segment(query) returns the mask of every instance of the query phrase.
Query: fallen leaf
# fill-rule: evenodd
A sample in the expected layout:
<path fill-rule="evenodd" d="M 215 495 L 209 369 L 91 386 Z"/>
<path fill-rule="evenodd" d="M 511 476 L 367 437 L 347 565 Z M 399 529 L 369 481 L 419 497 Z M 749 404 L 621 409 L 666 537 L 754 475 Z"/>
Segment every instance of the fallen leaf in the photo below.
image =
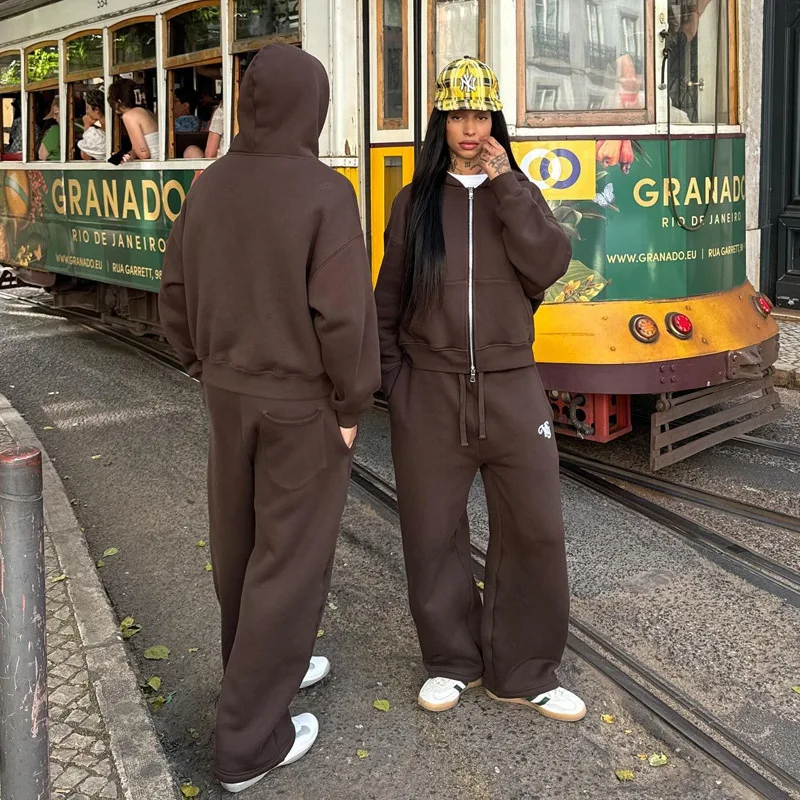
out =
<path fill-rule="evenodd" d="M 632 770 L 618 769 L 614 771 L 617 778 L 620 782 L 627 782 L 635 780 L 635 774 Z"/>
<path fill-rule="evenodd" d="M 197 542 L 196 546 L 200 548 L 203 548 L 207 546 L 207 542 L 206 541 L 202 539 Z"/>
<path fill-rule="evenodd" d="M 124 640 L 128 640 L 141 631 L 141 626 L 132 626 L 122 631 L 122 636 Z"/>
<path fill-rule="evenodd" d="M 333 611 L 338 610 L 338 605 L 332 602 L 328 602 L 328 608 Z"/>
<path fill-rule="evenodd" d="M 638 753 L 636 757 L 640 760 L 645 761 L 643 760 L 647 760 L 647 754 L 645 753 Z"/>
<path fill-rule="evenodd" d="M 47 431 L 55 429 L 52 427 L 54 426 L 44 426 L 43 430 Z"/>
<path fill-rule="evenodd" d="M 627 735 L 631 735 L 633 732 L 633 730 L 631 729 L 625 729 L 624 733 Z"/>
<path fill-rule="evenodd" d="M 391 707 L 389 701 L 382 699 L 378 699 L 374 701 L 373 706 L 376 709 L 380 711 L 388 712 Z"/>
<path fill-rule="evenodd" d="M 654 767 L 662 766 L 668 763 L 668 756 L 663 753 L 658 754 L 654 753 L 647 759 L 650 765 Z"/>
<path fill-rule="evenodd" d="M 148 686 L 154 691 L 158 692 L 161 688 L 162 684 L 162 680 L 159 676 L 154 676 L 149 679 L 146 684 Z"/>
<path fill-rule="evenodd" d="M 615 719 L 613 715 L 611 714 L 604 714 L 602 715 L 601 716 L 601 720 L 605 723 L 610 724 L 614 723 Z"/>
<path fill-rule="evenodd" d="M 101 568 L 105 566 L 105 563 L 101 560 L 99 560 L 96 564 L 97 568 Z"/>
<path fill-rule="evenodd" d="M 318 639 L 323 637 L 325 634 L 325 630 L 323 629 L 319 629 L 317 633 L 317 637 Z"/>
<path fill-rule="evenodd" d="M 484 582 L 482 581 L 478 581 L 477 580 L 476 585 L 479 590 L 484 590 L 485 586 Z"/>
<path fill-rule="evenodd" d="M 150 660 L 164 660 L 170 658 L 170 651 L 166 646 L 160 645 L 156 645 L 145 650 L 143 654 L 144 658 Z"/>
<path fill-rule="evenodd" d="M 172 692 L 168 693 L 165 698 L 165 702 L 166 704 L 170 704 L 175 696 L 176 692 Z"/>
<path fill-rule="evenodd" d="M 101 456 L 103 455 L 95 455 L 91 456 L 92 461 L 93 460 L 97 460 L 103 457 Z"/>
<path fill-rule="evenodd" d="M 798 694 L 800 694 L 800 686 L 792 686 L 792 691 Z"/>
<path fill-rule="evenodd" d="M 135 620 L 132 616 L 128 616 L 121 621 L 119 626 L 121 630 L 125 630 L 125 629 L 129 628 L 135 624 Z"/>
<path fill-rule="evenodd" d="M 182 795 L 187 798 L 192 798 L 197 796 L 200 794 L 200 790 L 197 786 L 190 784 L 183 784 L 180 788 Z"/>
<path fill-rule="evenodd" d="M 214 571 L 213 570 L 213 565 L 210 563 L 206 563 L 205 567 L 205 571 L 210 572 Z"/>
<path fill-rule="evenodd" d="M 68 576 L 65 574 L 61 574 L 61 575 L 51 578 L 51 582 L 55 583 L 64 581 L 68 579 Z"/>
<path fill-rule="evenodd" d="M 166 702 L 164 696 L 158 695 L 149 701 L 152 708 L 153 712 L 157 712 Z"/>
<path fill-rule="evenodd" d="M 187 732 L 193 739 L 198 739 L 199 737 L 199 733 L 193 728 L 189 728 L 188 727 Z"/>
<path fill-rule="evenodd" d="M 193 648 L 189 648 L 188 651 L 190 653 L 197 653 L 199 650 L 199 648 L 195 647 L 191 647 Z"/>
<path fill-rule="evenodd" d="M 369 756 L 369 751 L 367 750 L 358 750 L 357 749 L 356 754 L 359 759 L 363 759 Z"/>
<path fill-rule="evenodd" d="M 119 552 L 118 548 L 112 547 L 107 549 L 106 549 L 103 554 L 104 557 L 109 557 L 117 555 Z"/>

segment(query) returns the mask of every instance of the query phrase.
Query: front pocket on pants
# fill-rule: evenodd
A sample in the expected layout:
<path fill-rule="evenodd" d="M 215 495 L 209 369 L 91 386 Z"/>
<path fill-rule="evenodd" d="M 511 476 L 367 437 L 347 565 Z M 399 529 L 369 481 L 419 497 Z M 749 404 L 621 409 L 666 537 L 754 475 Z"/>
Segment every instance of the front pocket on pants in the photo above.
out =
<path fill-rule="evenodd" d="M 318 409 L 313 415 L 297 420 L 289 420 L 273 417 L 262 411 L 261 428 L 263 464 L 271 481 L 282 488 L 289 490 L 296 490 L 307 484 L 322 470 L 327 466 L 325 447 L 325 430 L 322 410 Z"/>

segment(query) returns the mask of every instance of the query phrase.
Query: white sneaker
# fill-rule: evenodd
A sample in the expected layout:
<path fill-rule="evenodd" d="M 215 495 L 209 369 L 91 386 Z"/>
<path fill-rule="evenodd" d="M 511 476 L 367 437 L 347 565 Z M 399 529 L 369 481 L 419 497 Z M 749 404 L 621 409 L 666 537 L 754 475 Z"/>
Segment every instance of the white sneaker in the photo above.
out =
<path fill-rule="evenodd" d="M 278 766 L 288 765 L 300 759 L 311 749 L 318 735 L 319 729 L 319 723 L 315 716 L 309 713 L 304 713 L 292 718 L 295 731 L 295 740 L 291 749 L 285 758 Z M 246 781 L 234 783 L 221 782 L 222 788 L 231 793 L 239 793 L 253 786 L 263 779 L 270 772 L 269 771 Z"/>
<path fill-rule="evenodd" d="M 493 699 L 504 702 L 524 705 L 537 711 L 548 718 L 561 721 L 578 721 L 586 715 L 587 711 L 585 704 L 577 695 L 561 687 L 541 694 L 534 697 L 502 698 L 495 695 L 487 690 L 487 694 Z"/>
<path fill-rule="evenodd" d="M 457 705 L 463 692 L 467 689 L 481 686 L 482 678 L 466 684 L 464 682 L 442 677 L 435 677 L 427 680 L 422 687 L 418 696 L 418 704 L 427 710 L 436 712 L 448 710 Z"/>
<path fill-rule="evenodd" d="M 321 681 L 329 674 L 331 666 L 329 661 L 326 657 L 320 656 L 312 656 L 308 670 L 301 684 L 300 688 L 305 689 Z"/>

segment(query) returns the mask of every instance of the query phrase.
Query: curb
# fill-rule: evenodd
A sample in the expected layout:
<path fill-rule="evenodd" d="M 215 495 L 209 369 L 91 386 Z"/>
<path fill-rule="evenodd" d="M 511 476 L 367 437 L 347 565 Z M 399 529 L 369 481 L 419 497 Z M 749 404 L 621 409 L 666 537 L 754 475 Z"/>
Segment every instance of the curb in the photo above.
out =
<path fill-rule="evenodd" d="M 777 361 L 774 365 L 774 385 L 777 387 L 795 389 L 800 389 L 800 369 L 786 362 Z"/>
<path fill-rule="evenodd" d="M 66 587 L 73 609 L 90 678 L 109 736 L 111 754 L 118 772 L 126 800 L 166 800 L 179 797 L 177 787 L 140 690 L 136 674 L 128 658 L 111 605 L 99 578 L 83 534 L 76 519 L 60 478 L 42 445 L 32 430 L 4 395 L 0 394 L 0 417 L 17 443 L 36 447 L 42 451 L 45 525 L 54 546 L 61 568 L 69 577 Z"/>

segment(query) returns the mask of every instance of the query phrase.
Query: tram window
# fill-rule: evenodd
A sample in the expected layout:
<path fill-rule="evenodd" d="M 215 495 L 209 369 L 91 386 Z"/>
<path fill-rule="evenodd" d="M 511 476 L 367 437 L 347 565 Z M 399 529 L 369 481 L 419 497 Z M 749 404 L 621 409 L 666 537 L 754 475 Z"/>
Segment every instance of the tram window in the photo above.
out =
<path fill-rule="evenodd" d="M 574 0 L 568 3 L 563 0 L 525 0 L 524 13 L 526 115 L 519 122 L 536 125 L 553 124 L 552 113 L 620 112 L 625 110 L 646 111 L 652 100 L 647 93 L 646 58 L 649 14 L 652 15 L 652 0 Z M 628 121 L 645 121 L 641 114 Z M 541 112 L 551 112 L 545 118 Z"/>
<path fill-rule="evenodd" d="M 115 80 L 108 89 L 109 104 L 113 113 L 111 123 L 113 159 L 116 164 L 125 154 L 134 159 L 143 157 L 156 160 L 161 156 L 157 122 L 158 106 L 156 56 L 156 25 L 152 18 L 129 20 L 111 30 L 111 73 Z M 134 132 L 134 136 L 140 151 L 135 153 L 128 129 L 128 122 Z"/>
<path fill-rule="evenodd" d="M 18 53 L 0 55 L 0 160 L 22 160 L 22 142 L 23 136 L 21 82 L 21 59 Z"/>
<path fill-rule="evenodd" d="M 235 7 L 235 41 L 240 42 L 282 39 L 292 43 L 300 42 L 300 0 L 237 0 Z"/>
<path fill-rule="evenodd" d="M 379 0 L 377 21 L 379 42 L 378 53 L 379 62 L 378 79 L 379 129 L 403 129 L 408 127 L 407 100 L 408 96 L 407 77 L 407 45 L 406 38 L 407 0 Z"/>
<path fill-rule="evenodd" d="M 85 32 L 69 38 L 66 42 L 67 120 L 67 153 L 70 160 L 106 160 L 105 98 L 101 90 L 103 83 L 103 34 L 100 30 Z"/>
<path fill-rule="evenodd" d="M 431 78 L 433 87 L 436 78 L 448 63 L 467 54 L 480 58 L 484 57 L 483 33 L 485 24 L 484 0 L 438 0 L 431 6 L 434 17 L 433 29 L 435 38 L 433 50 L 435 55 Z"/>
<path fill-rule="evenodd" d="M 168 154 L 170 158 L 201 158 L 218 154 L 211 146 L 210 129 L 214 118 L 216 130 L 223 116 L 222 109 L 222 76 L 220 6 L 219 0 L 211 0 L 200 4 L 195 4 L 188 10 L 178 8 L 167 16 L 168 50 L 165 63 L 168 71 L 169 109 L 169 147 Z"/>
<path fill-rule="evenodd" d="M 729 0 L 681 0 L 669 4 L 668 29 L 668 44 L 670 48 L 669 73 L 670 122 L 681 124 L 701 123 L 714 124 L 715 116 L 719 122 L 735 122 L 730 106 L 729 67 L 730 57 L 736 50 L 728 43 L 736 40 L 729 35 L 731 10 Z"/>
<path fill-rule="evenodd" d="M 29 111 L 28 150 L 29 160 L 50 161 L 57 161 L 61 160 L 60 135 L 60 107 L 57 89 L 28 92 Z"/>

